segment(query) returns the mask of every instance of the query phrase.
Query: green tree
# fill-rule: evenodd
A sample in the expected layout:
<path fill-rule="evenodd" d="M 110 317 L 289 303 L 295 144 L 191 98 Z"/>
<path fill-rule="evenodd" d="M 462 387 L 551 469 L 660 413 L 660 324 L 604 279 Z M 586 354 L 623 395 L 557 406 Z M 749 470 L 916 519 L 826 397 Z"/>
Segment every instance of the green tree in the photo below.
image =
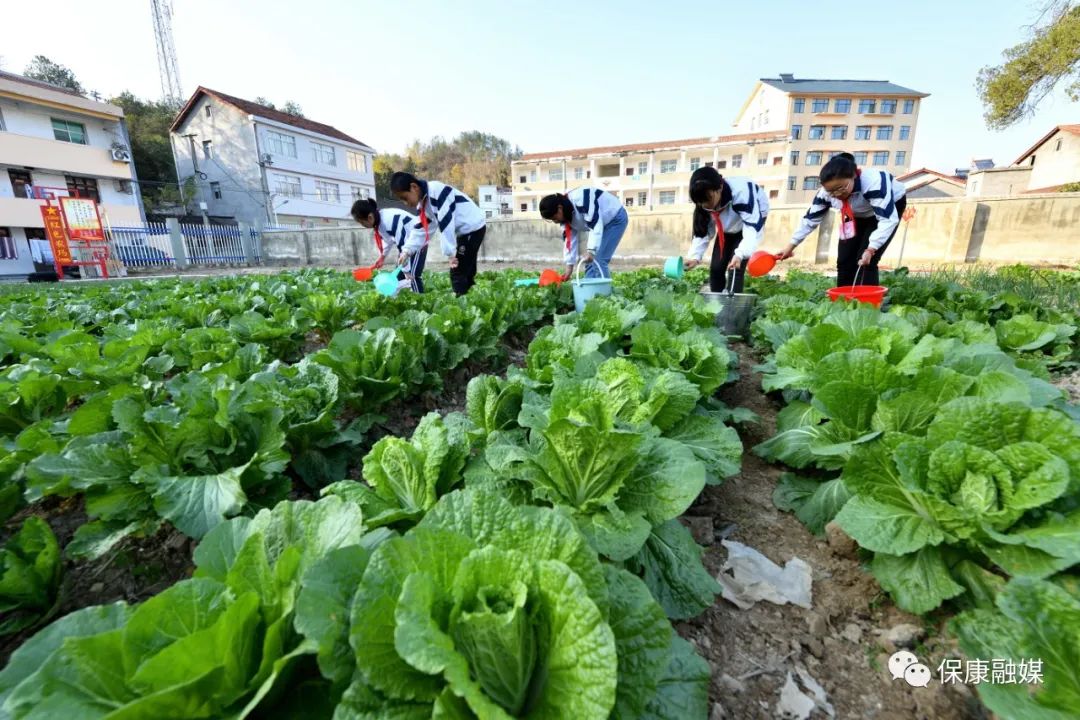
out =
<path fill-rule="evenodd" d="M 391 154 L 377 156 L 374 165 L 377 197 L 389 197 L 389 177 L 395 171 L 402 170 L 454 185 L 476 200 L 479 185 L 488 184 L 509 185 L 511 161 L 521 156 L 521 149 L 494 135 L 470 130 L 449 141 L 441 137 L 436 137 L 425 143 L 416 140 L 408 146 L 403 155 Z"/>
<path fill-rule="evenodd" d="M 131 146 L 132 156 L 139 179 L 144 202 L 151 211 L 162 205 L 175 205 L 177 193 L 175 187 L 177 176 L 170 140 L 169 129 L 179 108 L 165 101 L 149 101 L 138 98 L 130 92 L 126 91 L 109 101 L 124 110 Z M 164 193 L 164 189 L 171 185 L 174 192 Z"/>
<path fill-rule="evenodd" d="M 76 78 L 72 70 L 42 55 L 36 55 L 23 72 L 24 76 L 70 89 L 80 94 L 85 94 L 85 89 Z"/>
<path fill-rule="evenodd" d="M 305 117 L 301 107 L 296 101 L 287 101 L 280 110 L 285 113 L 293 116 L 302 118 Z"/>
<path fill-rule="evenodd" d="M 1033 113 L 1037 105 L 1061 82 L 1071 79 L 1065 90 L 1073 101 L 1080 100 L 1080 5 L 1068 0 L 1054 0 L 1043 7 L 1043 12 L 1032 30 L 1031 38 L 1004 51 L 1005 62 L 999 66 L 985 67 L 978 73 L 977 88 L 985 108 L 984 117 L 989 128 L 1004 129 Z"/>

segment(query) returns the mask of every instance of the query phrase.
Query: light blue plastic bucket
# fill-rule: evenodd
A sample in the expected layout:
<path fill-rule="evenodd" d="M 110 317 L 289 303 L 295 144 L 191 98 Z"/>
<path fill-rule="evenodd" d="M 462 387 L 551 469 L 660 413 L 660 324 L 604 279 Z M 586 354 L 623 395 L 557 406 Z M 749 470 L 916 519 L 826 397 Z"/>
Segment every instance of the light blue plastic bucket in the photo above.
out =
<path fill-rule="evenodd" d="M 515 281 L 515 286 L 521 287 L 530 286 L 539 286 L 539 278 L 523 278 Z"/>
<path fill-rule="evenodd" d="M 389 297 L 394 296 L 398 290 L 398 281 L 396 272 L 381 272 L 374 277 L 373 282 L 375 289 L 382 295 Z"/>
<path fill-rule="evenodd" d="M 576 311 L 582 312 L 590 299 L 599 296 L 612 295 L 613 283 L 610 277 L 592 278 L 580 278 L 580 272 L 583 262 L 578 262 L 576 276 L 572 283 L 572 288 Z M 602 274 L 603 270 L 596 264 Z"/>
<path fill-rule="evenodd" d="M 669 257 L 665 262 L 664 269 L 664 273 L 667 277 L 678 280 L 682 278 L 684 271 L 683 259 L 680 255 L 675 257 Z"/>

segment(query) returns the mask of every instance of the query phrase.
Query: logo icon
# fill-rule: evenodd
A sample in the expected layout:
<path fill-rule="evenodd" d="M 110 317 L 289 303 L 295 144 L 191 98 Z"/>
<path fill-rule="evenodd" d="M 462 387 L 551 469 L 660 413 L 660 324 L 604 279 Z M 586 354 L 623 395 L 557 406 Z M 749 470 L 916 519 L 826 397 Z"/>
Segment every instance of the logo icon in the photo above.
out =
<path fill-rule="evenodd" d="M 916 663 L 908 666 L 904 672 L 904 678 L 911 687 L 925 687 L 930 683 L 932 678 L 930 667 L 920 663 Z"/>
<path fill-rule="evenodd" d="M 905 650 L 901 650 L 894 653 L 888 660 L 888 667 L 893 680 L 900 679 L 905 677 L 905 672 L 909 666 L 915 665 L 919 663 L 918 659 L 912 652 Z"/>

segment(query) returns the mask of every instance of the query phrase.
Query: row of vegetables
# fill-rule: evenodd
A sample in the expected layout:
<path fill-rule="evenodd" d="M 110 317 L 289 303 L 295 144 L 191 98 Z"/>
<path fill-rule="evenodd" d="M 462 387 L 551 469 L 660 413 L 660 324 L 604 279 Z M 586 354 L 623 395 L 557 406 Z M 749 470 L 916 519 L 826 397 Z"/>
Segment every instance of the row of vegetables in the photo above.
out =
<path fill-rule="evenodd" d="M 1050 380 L 1049 371 L 1076 368 L 1077 326 L 1069 311 L 898 276 L 891 279 L 893 303 L 888 312 L 820 303 L 818 281 L 796 275 L 783 287 L 763 284 L 763 311 L 752 327 L 755 340 L 770 353 L 762 367 L 764 391 L 781 393 L 787 404 L 778 416 L 777 435 L 753 449 L 759 456 L 801 471 L 785 475 L 773 498 L 777 507 L 795 513 L 816 534 L 833 521 L 867 554 L 868 568 L 900 608 L 919 614 L 942 609 L 956 614 L 948 626 L 972 659 L 1042 659 L 1043 684 L 981 684 L 978 691 L 985 704 L 1002 718 L 1067 718 L 1080 708 L 1080 498 L 1080 412 Z"/>
<path fill-rule="evenodd" d="M 84 388 L 61 416 L 29 422 L 11 442 L 32 428 L 55 440 L 56 450 L 23 463 L 5 479 L 32 500 L 50 494 L 83 494 L 94 528 L 72 541 L 81 554 L 103 553 L 115 540 L 103 532 L 131 519 L 142 533 L 166 519 L 198 541 L 194 575 L 135 607 L 120 603 L 81 609 L 52 623 L 21 646 L 0 675 L 0 717 L 233 718 L 268 716 L 306 718 L 706 717 L 710 668 L 673 630 L 670 619 L 692 617 L 713 603 L 718 587 L 701 563 L 701 550 L 677 519 L 705 487 L 737 472 L 743 447 L 726 422 L 740 414 L 710 398 L 732 376 L 733 359 L 701 298 L 651 288 L 646 276 L 627 278 L 623 296 L 593 302 L 582 314 L 559 315 L 532 340 L 523 367 L 469 381 L 465 412 L 425 416 L 410 437 L 382 437 L 362 460 L 363 482 L 343 478 L 372 414 L 386 403 L 434 383 L 452 367 L 518 325 L 486 318 L 466 326 L 446 308 L 465 313 L 488 291 L 495 307 L 478 309 L 533 324 L 566 301 L 565 293 L 511 290 L 512 279 L 485 279 L 468 297 L 469 307 L 439 296 L 439 307 L 368 317 L 361 330 L 337 329 L 325 347 L 290 365 L 286 342 L 266 351 L 280 359 L 237 358 L 265 346 L 255 339 L 181 374 L 152 378 L 142 373 L 113 387 Z M 294 480 L 320 489 L 321 500 L 280 500 Z M 164 344 L 148 349 L 140 367 L 165 354 Z"/>

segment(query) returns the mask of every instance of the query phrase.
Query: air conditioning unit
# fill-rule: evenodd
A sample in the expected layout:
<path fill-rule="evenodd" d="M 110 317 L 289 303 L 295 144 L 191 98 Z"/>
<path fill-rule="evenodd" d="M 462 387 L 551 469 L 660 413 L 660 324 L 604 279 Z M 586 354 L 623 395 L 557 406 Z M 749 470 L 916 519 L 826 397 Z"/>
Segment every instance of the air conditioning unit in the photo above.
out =
<path fill-rule="evenodd" d="M 129 150 L 125 148 L 110 148 L 111 156 L 114 161 L 131 163 L 131 154 Z"/>

